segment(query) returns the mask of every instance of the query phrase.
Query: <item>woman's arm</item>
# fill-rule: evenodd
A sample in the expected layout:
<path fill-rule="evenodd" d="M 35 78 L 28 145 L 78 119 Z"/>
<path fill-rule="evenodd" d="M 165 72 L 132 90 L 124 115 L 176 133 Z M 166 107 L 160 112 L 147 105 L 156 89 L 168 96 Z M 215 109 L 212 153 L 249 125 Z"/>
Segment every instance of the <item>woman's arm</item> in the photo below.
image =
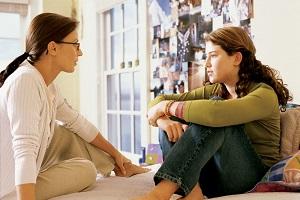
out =
<path fill-rule="evenodd" d="M 61 95 L 56 87 L 53 85 L 54 88 L 51 88 L 56 92 L 57 104 L 57 111 L 56 116 L 57 120 L 61 121 L 66 128 L 77 134 L 86 141 L 92 144 L 100 149 L 104 151 L 114 158 L 116 165 L 120 168 L 123 175 L 126 174 L 125 168 L 124 167 L 124 163 L 132 162 L 125 157 L 111 144 L 104 138 L 95 126 L 86 119 L 77 111 L 73 109 Z"/>
<path fill-rule="evenodd" d="M 113 157 L 117 165 L 121 170 L 124 176 L 126 173 L 126 171 L 124 167 L 124 163 L 130 162 L 130 160 L 125 157 L 110 143 L 102 136 L 100 132 L 99 132 L 95 138 L 91 143 L 92 144 L 100 149 L 104 151 Z"/>
<path fill-rule="evenodd" d="M 37 158 L 40 146 L 40 138 L 42 134 L 39 131 L 39 123 L 41 120 L 40 112 L 41 114 L 42 103 L 39 88 L 39 82 L 35 80 L 35 77 L 28 73 L 23 75 L 14 81 L 8 94 L 7 101 L 7 110 L 11 128 L 12 138 L 12 147 L 14 152 L 15 168 L 15 182 L 18 199 L 35 199 L 34 186 L 36 181 L 37 167 Z"/>
<path fill-rule="evenodd" d="M 35 184 L 31 183 L 27 184 L 18 185 L 16 186 L 17 198 L 19 200 L 33 200 L 37 199 L 35 197 Z"/>

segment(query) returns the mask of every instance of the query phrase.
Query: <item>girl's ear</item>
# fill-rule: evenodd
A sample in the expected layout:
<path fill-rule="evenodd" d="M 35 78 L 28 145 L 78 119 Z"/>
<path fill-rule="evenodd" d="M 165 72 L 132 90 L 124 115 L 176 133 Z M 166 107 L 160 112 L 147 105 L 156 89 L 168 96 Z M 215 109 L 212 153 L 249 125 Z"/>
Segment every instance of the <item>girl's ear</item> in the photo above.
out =
<path fill-rule="evenodd" d="M 48 54 L 52 55 L 56 55 L 57 51 L 56 52 L 57 48 L 57 44 L 53 41 L 52 41 L 48 43 L 47 48 Z"/>
<path fill-rule="evenodd" d="M 237 52 L 233 55 L 235 56 L 234 63 L 236 65 L 240 65 L 240 64 L 242 60 L 243 56 L 241 52 Z"/>

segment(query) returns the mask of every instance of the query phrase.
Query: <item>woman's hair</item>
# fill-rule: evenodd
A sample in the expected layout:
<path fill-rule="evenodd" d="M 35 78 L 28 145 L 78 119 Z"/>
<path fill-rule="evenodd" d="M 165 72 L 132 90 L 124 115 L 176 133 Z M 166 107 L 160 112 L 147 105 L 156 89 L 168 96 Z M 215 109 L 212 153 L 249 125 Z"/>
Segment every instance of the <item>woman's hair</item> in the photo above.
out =
<path fill-rule="evenodd" d="M 34 62 L 38 61 L 41 55 L 46 51 L 47 55 L 47 49 L 49 42 L 53 41 L 58 42 L 62 40 L 69 34 L 74 31 L 77 27 L 78 23 L 77 21 L 67 17 L 58 14 L 52 13 L 43 13 L 36 16 L 32 21 L 29 28 L 26 38 L 26 46 L 25 53 L 18 57 L 13 60 L 0 74 L 0 88 L 4 84 L 5 80 L 14 72 L 25 59 L 28 59 L 29 62 L 33 64 Z"/>
<path fill-rule="evenodd" d="M 242 60 L 240 64 L 240 68 L 238 73 L 239 79 L 236 85 L 236 92 L 239 97 L 243 97 L 249 93 L 249 87 L 252 82 L 260 83 L 261 82 L 265 83 L 272 87 L 276 93 L 279 103 L 284 110 L 288 100 L 292 100 L 288 90 L 283 83 L 282 79 L 279 76 L 279 72 L 271 68 L 267 65 L 262 64 L 261 61 L 257 60 L 255 56 L 256 50 L 254 45 L 251 39 L 246 32 L 242 28 L 238 27 L 225 27 L 216 30 L 205 36 L 205 41 L 211 41 L 213 44 L 220 45 L 222 49 L 226 51 L 228 55 L 232 55 L 237 52 L 240 52 L 242 55 Z M 222 85 L 221 90 L 217 95 L 225 99 L 229 94 L 224 84 L 220 84 Z"/>

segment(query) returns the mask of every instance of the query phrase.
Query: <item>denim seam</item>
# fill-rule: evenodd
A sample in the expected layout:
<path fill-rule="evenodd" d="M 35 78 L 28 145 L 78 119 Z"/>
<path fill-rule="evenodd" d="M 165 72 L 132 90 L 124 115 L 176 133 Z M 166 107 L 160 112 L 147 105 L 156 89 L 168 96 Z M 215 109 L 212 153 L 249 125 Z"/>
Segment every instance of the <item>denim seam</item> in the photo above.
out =
<path fill-rule="evenodd" d="M 189 167 L 191 162 L 195 159 L 196 155 L 198 155 L 200 148 L 200 147 L 203 143 L 203 142 L 210 133 L 211 135 L 211 129 L 208 129 L 208 130 L 203 133 L 202 132 L 203 136 L 198 143 L 194 151 L 192 151 L 194 152 L 190 154 L 189 153 L 190 157 L 185 164 L 179 171 L 179 173 L 178 173 L 180 177 L 181 177 L 184 172 L 186 171 L 187 167 Z M 181 187 L 184 191 L 185 195 L 186 195 L 191 191 L 187 188 L 189 187 L 186 187 L 184 183 L 181 183 Z"/>
<path fill-rule="evenodd" d="M 183 190 L 184 194 L 188 194 L 190 192 L 189 188 L 185 186 L 182 182 L 182 179 L 179 177 L 170 175 L 170 174 L 159 172 L 158 171 L 155 175 L 155 177 L 160 178 L 165 180 L 166 179 L 171 181 L 177 184 L 179 187 L 180 188 Z"/>

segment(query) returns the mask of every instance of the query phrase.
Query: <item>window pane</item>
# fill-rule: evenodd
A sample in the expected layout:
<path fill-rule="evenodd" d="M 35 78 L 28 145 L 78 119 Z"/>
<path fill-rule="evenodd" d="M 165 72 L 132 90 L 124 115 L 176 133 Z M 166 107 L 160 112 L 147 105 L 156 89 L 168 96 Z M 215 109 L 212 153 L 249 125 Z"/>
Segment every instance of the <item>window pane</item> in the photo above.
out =
<path fill-rule="evenodd" d="M 131 116 L 129 115 L 121 115 L 121 148 L 122 151 L 131 152 Z"/>
<path fill-rule="evenodd" d="M 131 79 L 131 73 L 123 73 L 121 74 L 120 75 L 120 100 L 121 110 L 131 110 L 131 90 L 132 86 Z"/>
<path fill-rule="evenodd" d="M 111 37 L 111 64 L 112 64 L 111 68 L 113 69 L 118 68 L 120 67 L 122 62 L 123 62 L 123 43 L 122 34 L 118 34 Z"/>
<path fill-rule="evenodd" d="M 137 154 L 141 154 L 141 117 L 139 116 L 134 116 L 134 131 L 135 135 L 134 133 L 135 147 L 135 153 Z"/>
<path fill-rule="evenodd" d="M 140 76 L 140 72 L 135 72 L 134 75 L 134 110 L 138 110 L 137 111 L 141 110 L 140 105 L 140 89 L 141 91 L 140 84 L 141 83 Z"/>
<path fill-rule="evenodd" d="M 2 38 L 19 38 L 20 36 L 20 16 L 19 14 L 7 13 L 1 13 L 0 11 L 0 25 L 1 23 L 0 36 Z"/>
<path fill-rule="evenodd" d="M 108 139 L 112 145 L 113 144 L 116 148 L 118 148 L 118 144 L 117 131 L 117 126 L 118 128 L 117 123 L 118 123 L 117 116 L 116 114 L 108 114 Z"/>
<path fill-rule="evenodd" d="M 117 108 L 117 104 L 118 94 L 117 89 L 118 84 L 117 75 L 111 75 L 107 76 L 107 99 L 108 109 L 111 110 L 116 110 Z"/>
<path fill-rule="evenodd" d="M 22 47 L 20 39 L 20 25 L 21 27 L 20 20 L 20 16 L 19 14 L 9 13 L 4 13 L 0 12 L 0 23 L 2 28 L 0 28 L 0 60 L 7 62 L 5 61 L 11 62 L 11 61 L 22 53 Z"/>
<path fill-rule="evenodd" d="M 132 29 L 128 31 L 127 31 L 124 33 L 125 37 L 125 49 L 124 53 L 125 61 L 125 65 L 128 67 L 130 67 L 135 64 L 135 60 L 139 57 L 137 56 L 138 52 L 138 47 L 137 29 Z"/>
<path fill-rule="evenodd" d="M 114 8 L 110 10 L 111 16 L 111 30 L 112 32 L 117 31 L 121 29 L 122 29 L 123 25 L 122 9 L 122 5 L 117 5 L 119 6 L 115 6 Z"/>
<path fill-rule="evenodd" d="M 21 48 L 20 39 L 6 39 L 0 38 L 0 60 L 11 60 L 11 61 L 18 56 L 21 55 Z"/>
<path fill-rule="evenodd" d="M 127 28 L 131 26 L 132 26 L 136 25 L 138 21 L 137 14 L 137 4 L 136 0 L 128 0 L 124 5 L 124 27 Z"/>

